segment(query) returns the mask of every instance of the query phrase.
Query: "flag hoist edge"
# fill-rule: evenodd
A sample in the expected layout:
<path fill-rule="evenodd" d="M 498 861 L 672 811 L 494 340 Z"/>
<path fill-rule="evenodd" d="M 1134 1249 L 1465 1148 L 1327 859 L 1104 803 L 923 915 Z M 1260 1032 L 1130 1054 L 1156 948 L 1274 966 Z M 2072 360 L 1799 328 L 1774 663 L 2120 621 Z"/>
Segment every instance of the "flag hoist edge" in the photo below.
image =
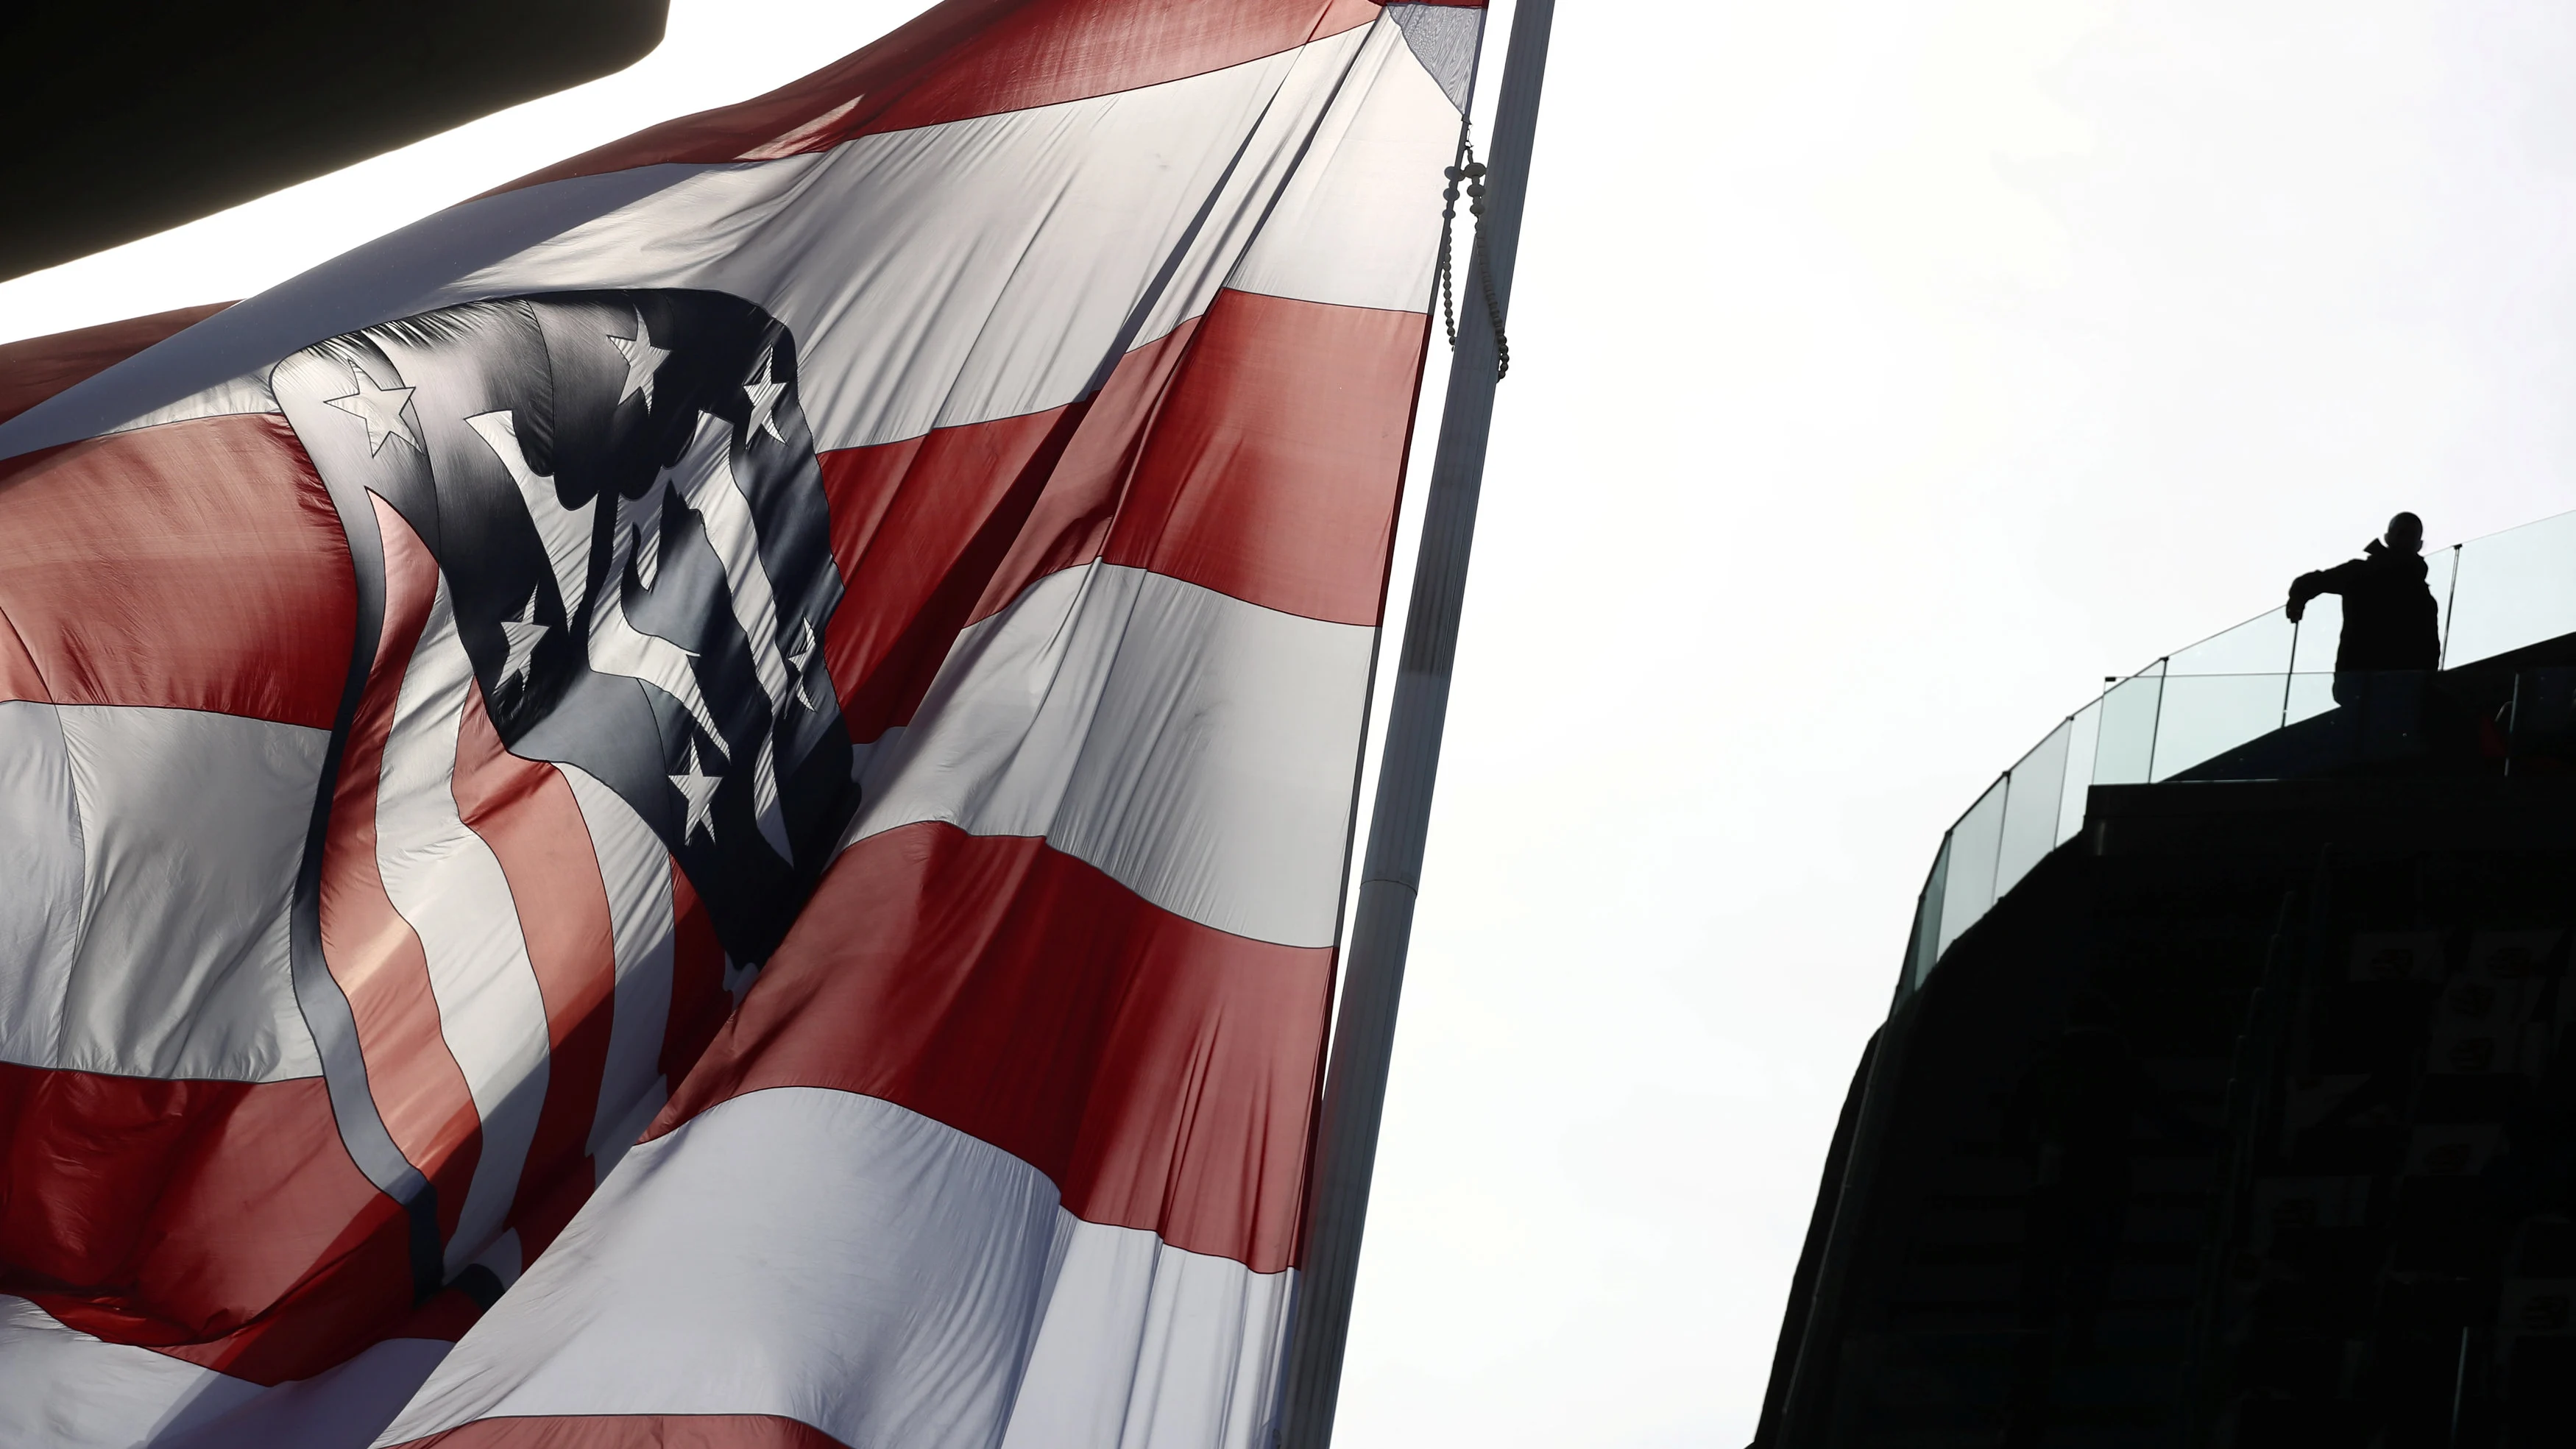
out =
<path fill-rule="evenodd" d="M 1278 1391 L 1362 722 L 1438 246 L 1440 169 L 1453 158 L 1483 16 L 1473 5 L 1306 0 L 956 0 L 774 95 L 663 126 L 448 210 L 239 305 L 9 349 L 0 438 L 0 1203 L 0 1442 L 69 1445 L 1247 1446 L 1266 1442 Z"/>

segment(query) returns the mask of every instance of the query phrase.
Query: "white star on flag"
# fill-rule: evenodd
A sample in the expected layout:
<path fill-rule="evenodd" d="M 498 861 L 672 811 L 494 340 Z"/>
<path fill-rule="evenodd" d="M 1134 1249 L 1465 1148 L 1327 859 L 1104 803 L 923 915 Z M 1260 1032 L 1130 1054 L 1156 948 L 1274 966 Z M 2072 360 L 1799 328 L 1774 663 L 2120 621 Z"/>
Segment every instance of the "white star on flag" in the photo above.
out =
<path fill-rule="evenodd" d="M 537 593 L 533 588 L 522 613 L 515 619 L 505 619 L 499 623 L 507 645 L 507 656 L 500 678 L 505 683 L 516 678 L 525 688 L 532 666 L 534 650 L 550 628 L 534 621 Z"/>
<path fill-rule="evenodd" d="M 366 427 L 371 458 L 379 452 L 388 439 L 398 437 L 418 451 L 425 453 L 422 441 L 408 414 L 414 389 L 409 387 L 380 388 L 358 363 L 351 361 L 350 369 L 356 392 L 323 400 L 330 406 L 361 419 Z"/>
<path fill-rule="evenodd" d="M 774 353 L 764 351 L 759 374 L 743 387 L 751 405 L 750 413 L 745 426 L 745 439 L 754 431 L 766 430 L 773 439 L 785 443 L 775 420 L 774 411 L 779 395 L 785 391 L 785 384 L 772 380 Z"/>
<path fill-rule="evenodd" d="M 653 403 L 653 379 L 660 365 L 670 354 L 670 350 L 654 346 L 647 326 L 639 312 L 634 337 L 607 335 L 625 362 L 628 369 L 617 401 L 622 402 L 640 391 L 649 410 Z"/>
<path fill-rule="evenodd" d="M 683 836 L 684 842 L 703 829 L 711 841 L 713 836 L 712 813 L 715 794 L 721 784 L 721 777 L 703 774 L 693 739 L 687 747 L 686 773 L 666 776 L 687 802 Z"/>
<path fill-rule="evenodd" d="M 802 624 L 800 637 L 786 652 L 786 656 L 797 672 L 794 687 L 796 698 L 809 711 L 816 708 L 806 689 L 804 678 L 808 663 L 816 650 L 817 640 L 811 621 L 806 619 Z"/>

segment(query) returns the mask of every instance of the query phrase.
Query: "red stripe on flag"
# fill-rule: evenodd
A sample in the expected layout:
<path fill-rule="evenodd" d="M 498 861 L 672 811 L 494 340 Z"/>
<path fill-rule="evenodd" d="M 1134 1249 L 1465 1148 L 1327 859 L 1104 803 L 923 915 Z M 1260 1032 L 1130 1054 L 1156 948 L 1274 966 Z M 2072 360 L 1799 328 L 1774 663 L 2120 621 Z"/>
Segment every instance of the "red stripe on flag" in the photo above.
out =
<path fill-rule="evenodd" d="M 1224 291 L 1202 317 L 1128 353 L 1089 405 L 940 430 L 902 442 L 824 453 L 819 460 L 833 515 L 833 547 L 849 590 L 827 626 L 826 655 L 852 736 L 864 742 L 909 719 L 962 626 L 1000 611 L 1039 577 L 1098 558 L 1144 567 L 1263 606 L 1332 622 L 1375 624 L 1382 612 L 1384 575 L 1428 316 Z"/>
<path fill-rule="evenodd" d="M 325 1084 L 316 1077 L 261 1084 L 159 1080 L 0 1064 L 0 1287 L 27 1297 L 68 1326 L 110 1341 L 145 1346 L 266 1384 L 306 1376 L 354 1354 L 402 1322 L 411 1309 L 412 1281 L 405 1216 L 355 1168 L 339 1138 Z"/>
<path fill-rule="evenodd" d="M 743 103 L 666 122 L 513 182 L 502 190 L 648 165 L 764 159 L 823 150 L 852 138 L 1073 101 L 1185 78 L 1276 54 L 1375 20 L 1380 7 L 1370 0 L 948 0 L 863 49 L 785 87 Z"/>
<path fill-rule="evenodd" d="M 375 660 L 345 742 L 326 838 L 320 884 L 320 931 L 325 961 L 351 1006 L 372 1096 L 398 1149 L 436 1185 L 441 1233 L 453 1231 L 480 1153 L 480 1119 L 461 1070 L 445 1041 L 423 946 L 386 891 L 378 856 L 377 802 L 384 755 L 405 671 L 416 650 L 437 590 L 436 561 L 391 506 L 371 497 L 383 542 L 385 569 L 384 619 Z"/>
<path fill-rule="evenodd" d="M 1259 943 L 1196 924 L 1146 903 L 1093 867 L 1028 838 L 970 836 L 941 823 L 894 829 L 853 844 L 835 863 L 754 989 L 647 1135 L 657 1137 L 724 1099 L 774 1086 L 826 1087 L 882 1098 L 961 1130 L 1033 1164 L 1059 1186 L 1065 1208 L 1088 1221 L 1153 1230 L 1177 1248 L 1241 1260 L 1260 1273 L 1289 1267 L 1309 1110 L 1331 983 L 1332 951 Z"/>
<path fill-rule="evenodd" d="M 519 1182 L 514 1219 L 540 1200 L 564 1208 L 557 1179 L 570 1177 L 586 1188 L 595 1178 L 587 1150 L 609 1044 L 616 974 L 613 931 L 606 889 L 579 805 L 557 768 L 509 754 L 487 716 L 480 689 L 469 687 L 461 719 L 452 788 L 461 820 L 489 845 L 506 879 L 547 1016 L 549 1048 L 546 1095 Z M 533 1217 L 522 1228 L 522 1248 L 529 1257 L 544 1246 L 527 1240 L 541 1223 Z M 546 1239 L 570 1216 L 565 1207 L 560 1217 L 541 1214 Z"/>
<path fill-rule="evenodd" d="M 228 302 L 183 308 L 0 345 L 0 422 L 4 422 L 92 376 L 234 304 Z"/>
<path fill-rule="evenodd" d="M 735 1002 L 725 986 L 725 957 L 712 926 L 711 915 L 674 860 L 671 868 L 673 885 L 673 947 L 671 995 L 660 1063 L 665 1082 L 677 1084 L 689 1074 L 733 1010 Z"/>
<path fill-rule="evenodd" d="M 987 583 L 970 616 L 970 622 L 998 614 L 1038 578 L 1097 559 L 1117 519 L 1123 481 L 1135 470 L 1175 376 L 1189 355 L 1205 318 L 1190 318 L 1166 336 L 1132 350 L 1120 360 L 1066 447 L 1062 461 L 1023 527 L 1011 551 Z M 971 432 L 969 427 L 943 431 Z"/>
<path fill-rule="evenodd" d="M 0 700 L 47 700 L 50 696 L 32 655 L 8 618 L 4 609 L 0 609 Z"/>
<path fill-rule="evenodd" d="M 854 740 L 869 741 L 910 717 L 1038 502 L 1079 418 L 1068 408 L 936 432 L 894 444 L 824 453 L 817 461 L 833 518 L 833 546 L 847 589 L 826 626 L 826 665 L 841 694 L 844 723 Z"/>
<path fill-rule="evenodd" d="M 112 435 L 23 456 L 0 466 L 0 637 L 0 698 L 196 709 L 328 729 L 334 723 L 354 637 L 355 585 L 346 542 L 328 495 L 282 416 L 259 414 L 200 419 Z"/>
<path fill-rule="evenodd" d="M 1271 608 L 1334 622 L 1373 625 L 1378 621 L 1404 452 L 1429 318 L 1428 314 L 1345 307 L 1226 290 L 1211 305 L 1152 425 L 1105 551 L 1106 561 L 1149 569 Z"/>
<path fill-rule="evenodd" d="M 837 1438 L 796 1420 L 757 1414 L 633 1414 L 625 1415 L 549 1415 L 488 1418 L 402 1444 L 394 1449 L 594 1449 L 848 1449 Z"/>

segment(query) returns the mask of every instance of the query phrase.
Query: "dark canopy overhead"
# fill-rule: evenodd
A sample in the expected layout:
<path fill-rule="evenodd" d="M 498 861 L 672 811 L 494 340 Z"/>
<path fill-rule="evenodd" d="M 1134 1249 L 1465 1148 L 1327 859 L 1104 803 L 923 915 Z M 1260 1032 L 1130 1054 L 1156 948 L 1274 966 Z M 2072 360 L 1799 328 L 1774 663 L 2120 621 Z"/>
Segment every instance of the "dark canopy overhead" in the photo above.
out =
<path fill-rule="evenodd" d="M 270 0 L 258 5 L 205 4 L 202 0 L 138 0 L 114 6 L 53 2 L 0 9 L 0 278 L 22 274 L 164 229 L 414 141 L 497 110 L 613 72 L 651 51 L 662 38 L 667 0 Z"/>

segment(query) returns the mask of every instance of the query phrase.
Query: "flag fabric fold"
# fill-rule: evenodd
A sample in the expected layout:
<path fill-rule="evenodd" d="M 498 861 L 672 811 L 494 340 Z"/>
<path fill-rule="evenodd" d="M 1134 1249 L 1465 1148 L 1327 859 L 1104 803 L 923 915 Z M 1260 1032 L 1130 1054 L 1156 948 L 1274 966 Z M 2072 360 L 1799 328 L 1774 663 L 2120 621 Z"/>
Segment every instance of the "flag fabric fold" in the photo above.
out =
<path fill-rule="evenodd" d="M 1440 226 L 1440 169 L 1454 156 L 1483 14 L 1473 5 L 1326 0 L 956 0 L 772 96 L 662 126 L 446 211 L 233 307 L 11 349 L 0 443 L 0 998 L 0 1442 L 75 1445 L 1245 1446 L 1267 1442 L 1287 1325 L 1361 734 Z"/>

